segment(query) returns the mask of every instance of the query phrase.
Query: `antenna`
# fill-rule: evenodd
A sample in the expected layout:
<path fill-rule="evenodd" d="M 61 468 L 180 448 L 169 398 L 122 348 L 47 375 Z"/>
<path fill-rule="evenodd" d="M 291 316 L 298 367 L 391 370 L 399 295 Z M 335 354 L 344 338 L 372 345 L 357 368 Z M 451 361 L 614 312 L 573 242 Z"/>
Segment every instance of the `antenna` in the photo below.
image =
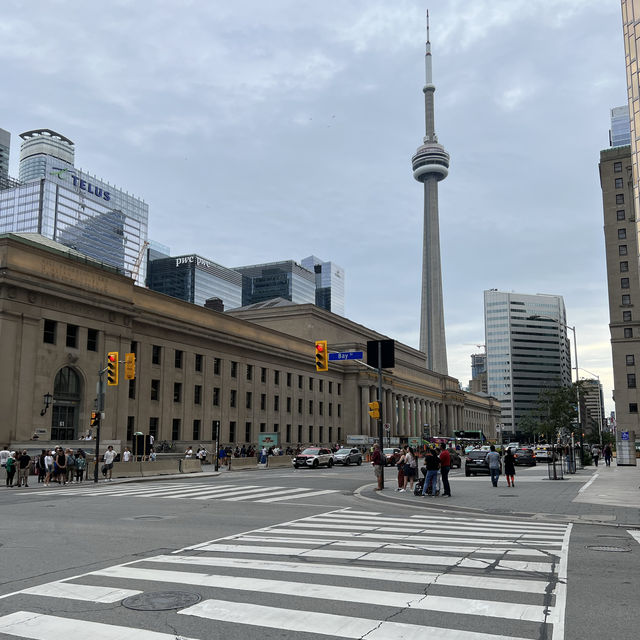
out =
<path fill-rule="evenodd" d="M 430 43 L 429 32 L 429 12 L 427 8 L 426 15 L 426 19 L 427 37 L 427 43 Z"/>

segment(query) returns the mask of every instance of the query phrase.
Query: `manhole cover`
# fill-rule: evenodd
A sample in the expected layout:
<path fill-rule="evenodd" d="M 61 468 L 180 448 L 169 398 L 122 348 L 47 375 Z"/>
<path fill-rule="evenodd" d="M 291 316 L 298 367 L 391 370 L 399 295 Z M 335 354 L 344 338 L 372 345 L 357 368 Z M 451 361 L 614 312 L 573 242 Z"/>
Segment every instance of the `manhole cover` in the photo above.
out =
<path fill-rule="evenodd" d="M 163 591 L 161 592 L 152 592 L 140 594 L 126 598 L 122 601 L 122 605 L 127 608 L 140 611 L 159 611 L 183 608 L 197 603 L 201 600 L 201 596 L 195 593 L 176 591 Z"/>
<path fill-rule="evenodd" d="M 591 550 L 607 552 L 630 552 L 631 550 L 630 548 L 626 548 L 613 546 L 607 546 L 587 545 L 586 548 Z"/>

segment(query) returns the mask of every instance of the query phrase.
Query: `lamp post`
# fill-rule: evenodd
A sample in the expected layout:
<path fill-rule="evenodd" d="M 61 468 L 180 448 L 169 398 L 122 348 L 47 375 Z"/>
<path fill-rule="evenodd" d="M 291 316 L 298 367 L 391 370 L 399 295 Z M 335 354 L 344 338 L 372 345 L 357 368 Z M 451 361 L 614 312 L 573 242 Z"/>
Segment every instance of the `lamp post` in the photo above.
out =
<path fill-rule="evenodd" d="M 43 397 L 44 407 L 41 411 L 40 415 L 43 416 L 45 415 L 48 408 L 51 404 L 53 397 L 48 391 Z"/>

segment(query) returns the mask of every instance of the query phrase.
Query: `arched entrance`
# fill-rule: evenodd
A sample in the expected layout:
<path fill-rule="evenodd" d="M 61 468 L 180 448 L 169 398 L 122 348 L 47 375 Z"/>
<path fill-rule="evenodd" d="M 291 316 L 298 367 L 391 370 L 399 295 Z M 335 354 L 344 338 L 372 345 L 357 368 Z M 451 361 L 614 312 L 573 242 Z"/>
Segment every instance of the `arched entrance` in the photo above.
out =
<path fill-rule="evenodd" d="M 52 411 L 51 440 L 64 441 L 76 439 L 79 417 L 79 410 L 81 399 L 81 382 L 80 377 L 76 371 L 70 367 L 64 367 L 57 373 L 54 383 L 54 393 Z"/>

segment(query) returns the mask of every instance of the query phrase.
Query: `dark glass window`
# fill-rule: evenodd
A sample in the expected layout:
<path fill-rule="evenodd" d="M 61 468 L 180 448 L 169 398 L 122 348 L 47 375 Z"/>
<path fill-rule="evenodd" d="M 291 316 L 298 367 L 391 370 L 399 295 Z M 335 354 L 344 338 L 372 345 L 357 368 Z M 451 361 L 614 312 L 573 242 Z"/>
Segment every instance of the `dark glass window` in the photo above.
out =
<path fill-rule="evenodd" d="M 624 322 L 628 322 L 632 321 L 632 312 L 630 311 L 623 311 L 623 320 Z"/>
<path fill-rule="evenodd" d="M 136 395 L 136 381 L 134 378 L 133 380 L 129 380 L 128 397 L 131 399 L 135 399 Z"/>
<path fill-rule="evenodd" d="M 333 391 L 333 383 L 334 382 L 330 381 L 328 383 L 328 392 L 331 394 Z"/>
<path fill-rule="evenodd" d="M 618 239 L 626 239 L 627 235 L 626 234 L 626 229 L 624 228 L 619 228 L 617 231 L 618 235 Z"/>
<path fill-rule="evenodd" d="M 230 407 L 235 408 L 237 403 L 237 390 L 233 389 L 231 390 L 230 391 Z"/>
<path fill-rule="evenodd" d="M 616 189 L 622 189 L 623 187 L 623 179 L 621 178 L 615 178 L 614 185 Z"/>
<path fill-rule="evenodd" d="M 628 253 L 627 248 L 627 245 L 619 245 L 619 254 L 620 256 L 629 254 Z"/>
<path fill-rule="evenodd" d="M 309 443 L 313 443 L 313 427 L 311 424 L 308 428 L 308 433 L 309 439 L 308 437 Z"/>
<path fill-rule="evenodd" d="M 310 377 L 309 380 L 309 391 L 313 391 L 313 381 L 314 381 L 312 377 Z"/>
<path fill-rule="evenodd" d="M 246 380 L 250 381 L 251 379 L 252 381 L 253 367 L 253 366 L 249 364 L 247 365 L 246 366 Z"/>
<path fill-rule="evenodd" d="M 132 438 L 135 426 L 135 416 L 128 416 L 127 419 L 127 431 L 126 438 L 129 442 Z"/>
<path fill-rule="evenodd" d="M 627 366 L 631 366 L 635 365 L 635 358 L 634 354 L 630 354 L 626 355 L 626 364 Z"/>
<path fill-rule="evenodd" d="M 323 393 L 323 381 L 324 380 L 320 379 L 318 385 L 319 383 L 319 392 Z"/>
<path fill-rule="evenodd" d="M 136 355 L 137 355 L 138 349 L 138 342 L 136 341 L 131 341 L 130 346 L 130 352 L 135 354 Z"/>
<path fill-rule="evenodd" d="M 613 171 L 616 173 L 622 172 L 622 162 L 614 162 L 613 165 Z"/>
<path fill-rule="evenodd" d="M 160 365 L 161 363 L 161 347 L 157 345 L 152 345 L 152 364 Z"/>
<path fill-rule="evenodd" d="M 287 397 L 286 404 L 286 410 L 289 414 L 291 412 L 292 408 L 292 399 L 291 397 Z"/>
<path fill-rule="evenodd" d="M 323 440 L 324 440 L 323 436 L 324 428 L 323 426 L 319 426 L 318 429 L 318 436 L 319 444 L 322 444 Z"/>
<path fill-rule="evenodd" d="M 321 401 L 319 401 L 318 406 L 318 411 L 319 415 L 323 415 L 323 402 Z"/>
<path fill-rule="evenodd" d="M 631 328 L 624 328 L 624 338 L 633 338 L 633 329 Z"/>
<path fill-rule="evenodd" d="M 172 426 L 171 439 L 175 441 L 176 440 L 180 440 L 180 436 L 181 420 L 180 418 L 174 418 L 172 421 Z"/>
<path fill-rule="evenodd" d="M 231 361 L 230 375 L 232 378 L 236 378 L 237 376 L 237 365 L 238 363 L 234 361 Z"/>
<path fill-rule="evenodd" d="M 89 328 L 87 331 L 87 343 L 86 347 L 88 351 L 96 352 L 98 349 L 98 330 L 93 329 Z"/>
<path fill-rule="evenodd" d="M 285 437 L 285 442 L 290 443 L 291 441 L 291 424 L 287 424 L 286 426 Z"/>
<path fill-rule="evenodd" d="M 236 441 L 236 422 L 232 420 L 229 424 L 229 440 L 232 444 Z"/>
<path fill-rule="evenodd" d="M 178 382 L 174 382 L 174 386 L 173 397 L 174 402 L 177 403 L 181 402 L 182 392 L 182 383 Z"/>
<path fill-rule="evenodd" d="M 630 388 L 636 388 L 636 375 L 634 374 L 627 374 L 627 387 Z"/>
<path fill-rule="evenodd" d="M 274 423 L 273 427 L 273 431 L 275 432 L 279 432 L 279 423 Z"/>
<path fill-rule="evenodd" d="M 200 419 L 194 419 L 193 421 L 193 425 L 192 436 L 193 440 L 199 440 L 200 438 L 200 429 L 201 423 Z"/>
<path fill-rule="evenodd" d="M 337 407 L 337 413 L 338 417 L 341 417 L 341 404 L 338 404 Z"/>
<path fill-rule="evenodd" d="M 220 421 L 218 420 L 213 420 L 212 423 L 212 440 L 215 441 L 217 436 L 218 438 L 220 434 Z"/>
<path fill-rule="evenodd" d="M 215 375 L 220 375 L 221 364 L 221 360 L 218 358 L 214 358 L 213 364 L 214 374 Z"/>
<path fill-rule="evenodd" d="M 149 422 L 149 435 L 153 436 L 155 440 L 156 439 L 158 435 L 158 430 L 159 418 L 157 417 L 150 417 Z"/>
<path fill-rule="evenodd" d="M 616 214 L 617 216 L 617 220 L 620 221 L 625 220 L 625 210 L 617 210 Z"/>
<path fill-rule="evenodd" d="M 620 272 L 628 272 L 629 268 L 628 265 L 628 261 L 621 261 L 620 264 Z"/>
<path fill-rule="evenodd" d="M 266 394 L 261 394 L 260 403 L 260 408 L 262 411 L 266 410 Z"/>
<path fill-rule="evenodd" d="M 299 375 L 298 378 L 298 388 L 301 389 L 303 388 L 303 376 Z"/>
<path fill-rule="evenodd" d="M 279 385 L 280 381 L 280 371 L 278 370 L 274 370 L 274 385 Z"/>
<path fill-rule="evenodd" d="M 291 387 L 292 385 L 292 374 L 289 372 L 287 372 L 286 377 L 286 383 L 287 387 Z"/>
<path fill-rule="evenodd" d="M 340 395 L 341 395 L 341 383 L 337 383 L 337 394 Z"/>
<path fill-rule="evenodd" d="M 77 348 L 78 330 L 78 325 L 67 324 L 66 331 L 66 346 L 72 348 Z"/>
<path fill-rule="evenodd" d="M 160 380 L 158 379 L 152 379 L 151 382 L 151 390 L 150 399 L 153 400 L 159 400 L 160 384 Z"/>
<path fill-rule="evenodd" d="M 183 364 L 183 351 L 179 350 L 175 350 L 175 368 L 182 368 Z"/>
<path fill-rule="evenodd" d="M 329 443 L 333 442 L 333 429 L 332 427 L 328 427 L 328 439 Z"/>
<path fill-rule="evenodd" d="M 630 295 L 628 294 L 623 294 L 622 297 L 622 303 L 623 305 L 627 305 L 631 304 Z"/>
<path fill-rule="evenodd" d="M 194 404 L 199 405 L 201 404 L 202 400 L 202 386 L 200 385 L 195 385 L 194 388 Z"/>
<path fill-rule="evenodd" d="M 202 354 L 195 354 L 194 365 L 194 369 L 197 373 L 202 371 L 203 358 Z"/>
<path fill-rule="evenodd" d="M 245 425 L 245 442 L 247 443 L 251 442 L 251 438 L 252 424 L 251 422 L 246 422 Z"/>
<path fill-rule="evenodd" d="M 44 343 L 52 344 L 56 344 L 56 328 L 57 324 L 56 321 L 44 319 L 43 340 Z"/>
<path fill-rule="evenodd" d="M 616 204 L 624 204 L 624 194 L 616 194 L 616 198 L 615 200 Z"/>
<path fill-rule="evenodd" d="M 297 441 L 298 443 L 302 443 L 303 438 L 302 435 L 303 427 L 302 425 L 298 425 L 297 430 Z"/>
<path fill-rule="evenodd" d="M 252 392 L 246 392 L 245 406 L 247 409 L 251 409 L 252 405 Z"/>
<path fill-rule="evenodd" d="M 328 403 L 328 415 L 331 416 L 332 416 L 332 408 L 333 404 L 332 403 Z M 331 438 L 330 439 L 331 441 Z"/>
<path fill-rule="evenodd" d="M 628 277 L 625 277 L 621 278 L 621 288 L 624 289 L 628 289 L 629 287 L 629 279 Z"/>
<path fill-rule="evenodd" d="M 273 403 L 274 407 L 274 411 L 279 411 L 279 395 L 274 395 Z"/>
<path fill-rule="evenodd" d="M 300 397 L 300 399 L 298 399 L 298 413 L 302 413 L 303 409 L 303 401 Z"/>
<path fill-rule="evenodd" d="M 213 406 L 219 406 L 220 402 L 220 388 L 214 387 L 213 390 Z"/>
<path fill-rule="evenodd" d="M 638 404 L 636 403 L 629 403 L 629 413 L 638 413 Z"/>
<path fill-rule="evenodd" d="M 266 383 L 267 375 L 267 369 L 263 367 L 261 369 L 261 375 L 260 379 L 261 383 Z"/>
<path fill-rule="evenodd" d="M 309 400 L 309 414 L 313 414 L 313 400 Z"/>
<path fill-rule="evenodd" d="M 260 423 L 259 430 L 260 428 L 260 432 L 266 432 L 266 423 Z"/>

